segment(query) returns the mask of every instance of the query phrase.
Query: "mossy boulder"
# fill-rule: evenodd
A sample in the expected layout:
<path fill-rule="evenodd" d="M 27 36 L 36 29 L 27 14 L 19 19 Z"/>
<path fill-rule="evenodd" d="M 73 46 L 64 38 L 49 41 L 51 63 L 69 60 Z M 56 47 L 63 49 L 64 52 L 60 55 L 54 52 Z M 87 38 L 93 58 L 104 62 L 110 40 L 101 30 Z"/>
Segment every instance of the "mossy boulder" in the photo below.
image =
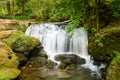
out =
<path fill-rule="evenodd" d="M 26 52 L 26 53 L 33 49 L 35 46 L 40 45 L 41 45 L 40 41 L 37 39 L 33 37 L 26 35 L 20 31 L 13 30 L 10 30 L 6 31 L 0 31 L 0 35 L 1 33 L 0 37 L 1 41 L 5 42 L 14 52 L 22 53 L 20 52 Z"/>
<path fill-rule="evenodd" d="M 106 80 L 120 80 L 120 52 L 116 51 L 113 52 L 117 54 L 117 55 L 112 61 L 109 65 L 106 72 Z"/>
<path fill-rule="evenodd" d="M 18 77 L 19 73 L 20 75 L 20 70 L 18 69 L 12 68 L 0 67 L 0 80 L 5 80 L 16 79 L 14 78 Z"/>
<path fill-rule="evenodd" d="M 18 58 L 12 50 L 4 43 L 0 41 L 0 66 L 2 66 L 10 68 L 17 68 L 19 64 L 18 59 Z"/>
<path fill-rule="evenodd" d="M 94 41 L 89 42 L 89 51 L 92 55 L 95 60 L 100 61 L 111 61 L 116 55 L 113 51 L 115 50 L 120 51 L 120 27 L 111 27 L 113 28 L 108 28 L 102 29 L 100 32 L 99 41 L 98 43 L 92 42 Z M 100 46 L 98 45 L 100 41 L 101 45 L 102 43 L 102 46 Z"/>

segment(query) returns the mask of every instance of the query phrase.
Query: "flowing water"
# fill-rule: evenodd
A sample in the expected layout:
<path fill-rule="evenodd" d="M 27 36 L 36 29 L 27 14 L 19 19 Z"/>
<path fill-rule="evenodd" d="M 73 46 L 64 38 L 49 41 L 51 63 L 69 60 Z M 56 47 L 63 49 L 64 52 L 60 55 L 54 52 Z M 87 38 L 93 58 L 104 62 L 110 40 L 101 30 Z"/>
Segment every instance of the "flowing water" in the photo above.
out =
<path fill-rule="evenodd" d="M 86 32 L 83 28 L 79 28 L 70 33 L 66 33 L 65 29 L 66 27 L 54 25 L 53 23 L 46 23 L 44 24 L 40 24 L 32 25 L 27 29 L 26 34 L 29 35 L 30 35 L 39 39 L 42 43 L 44 47 L 44 49 L 47 53 L 48 57 L 49 55 L 49 59 L 50 59 L 58 63 L 60 63 L 54 60 L 54 56 L 58 54 L 65 54 L 63 53 L 69 54 L 73 54 L 73 53 L 85 59 L 86 61 L 86 63 L 80 67 L 89 68 L 92 72 L 92 74 L 97 74 L 98 77 L 102 76 L 100 74 L 100 69 L 105 67 L 104 66 L 102 63 L 100 67 L 93 65 L 93 60 L 90 59 L 91 56 L 88 53 L 88 48 L 87 50 L 88 43 L 88 39 L 87 30 Z"/>

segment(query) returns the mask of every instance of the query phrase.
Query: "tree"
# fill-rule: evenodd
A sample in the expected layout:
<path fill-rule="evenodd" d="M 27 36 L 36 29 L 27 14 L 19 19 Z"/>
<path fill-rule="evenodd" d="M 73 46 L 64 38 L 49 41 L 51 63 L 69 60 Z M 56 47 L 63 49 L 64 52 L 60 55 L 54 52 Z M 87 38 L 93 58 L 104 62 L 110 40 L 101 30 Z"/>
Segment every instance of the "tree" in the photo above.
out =
<path fill-rule="evenodd" d="M 10 0 L 7 0 L 6 5 L 7 11 L 9 16 L 11 13 L 11 7 Z"/>

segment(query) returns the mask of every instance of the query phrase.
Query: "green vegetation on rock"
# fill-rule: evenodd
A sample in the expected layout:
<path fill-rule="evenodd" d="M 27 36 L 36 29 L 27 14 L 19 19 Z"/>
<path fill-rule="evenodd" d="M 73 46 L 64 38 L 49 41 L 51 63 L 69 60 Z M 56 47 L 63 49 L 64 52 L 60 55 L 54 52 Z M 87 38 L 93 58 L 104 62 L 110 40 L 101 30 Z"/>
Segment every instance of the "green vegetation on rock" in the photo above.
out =
<path fill-rule="evenodd" d="M 92 42 L 89 43 L 89 51 L 93 56 L 95 60 L 102 61 L 109 61 L 113 59 L 116 55 L 116 53 L 115 55 L 113 51 L 115 51 L 113 50 L 120 51 L 120 44 L 119 46 L 120 42 L 120 37 L 119 39 L 120 33 L 120 28 L 119 27 L 113 28 L 115 27 L 111 28 L 106 28 L 102 30 L 101 31 L 99 38 L 100 39 L 102 44 L 104 45 L 101 47 L 96 43 L 92 41 Z"/>
<path fill-rule="evenodd" d="M 36 46 L 40 44 L 40 41 L 37 39 L 33 37 L 31 37 L 27 35 L 26 35 L 20 31 L 12 30 L 8 31 L 1 31 L 0 34 L 1 34 L 0 39 L 8 45 L 13 51 L 18 52 L 26 52 L 31 50 Z"/>
<path fill-rule="evenodd" d="M 10 68 L 17 68 L 19 64 L 18 59 L 18 58 L 12 50 L 4 43 L 0 41 L 0 66 L 2 66 Z"/>
<path fill-rule="evenodd" d="M 120 52 L 116 51 L 113 52 L 118 56 L 115 57 L 109 65 L 107 69 L 106 75 L 106 79 L 109 80 L 120 80 Z"/>
<path fill-rule="evenodd" d="M 19 73 L 20 75 L 20 70 L 13 68 L 0 67 L 0 80 L 5 80 L 16 79 L 14 78 L 18 77 Z"/>

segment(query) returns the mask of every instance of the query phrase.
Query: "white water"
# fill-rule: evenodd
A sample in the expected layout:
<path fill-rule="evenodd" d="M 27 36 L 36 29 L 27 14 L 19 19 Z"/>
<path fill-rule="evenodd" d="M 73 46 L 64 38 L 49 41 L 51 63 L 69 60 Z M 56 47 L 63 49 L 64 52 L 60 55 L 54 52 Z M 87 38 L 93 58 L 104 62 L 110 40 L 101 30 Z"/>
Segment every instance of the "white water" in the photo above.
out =
<path fill-rule="evenodd" d="M 83 28 L 79 28 L 73 31 L 73 34 L 71 38 L 68 36 L 69 34 L 65 32 L 65 30 L 60 27 L 59 27 L 56 25 L 48 23 L 50 24 L 45 23 L 47 24 L 33 25 L 32 25 L 27 29 L 26 34 L 33 36 L 39 39 L 42 43 L 44 47 L 44 49 L 47 53 L 47 54 L 51 60 L 55 61 L 54 58 L 54 56 L 58 54 L 62 54 L 66 53 L 69 54 L 73 53 L 85 59 L 86 60 L 86 64 L 85 64 L 81 66 L 87 68 L 92 69 L 90 70 L 94 72 L 100 76 L 99 72 L 100 68 L 102 68 L 105 66 L 101 65 L 100 67 L 93 65 L 93 60 L 90 59 L 90 55 L 88 55 L 88 48 L 87 50 L 88 43 L 88 39 L 87 30 L 86 32 Z"/>

